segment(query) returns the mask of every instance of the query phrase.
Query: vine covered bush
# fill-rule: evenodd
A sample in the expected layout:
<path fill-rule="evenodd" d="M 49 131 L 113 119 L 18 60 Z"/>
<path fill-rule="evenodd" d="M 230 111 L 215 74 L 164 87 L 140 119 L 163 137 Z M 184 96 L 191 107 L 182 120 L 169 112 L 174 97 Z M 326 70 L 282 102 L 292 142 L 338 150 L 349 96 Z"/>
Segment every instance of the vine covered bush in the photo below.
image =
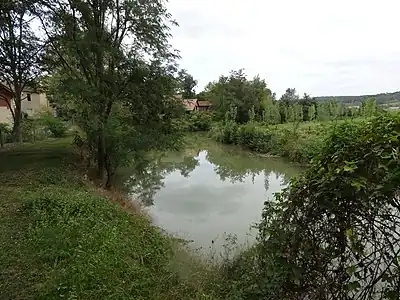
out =
<path fill-rule="evenodd" d="M 255 265 L 257 271 L 252 279 L 253 287 L 246 290 L 245 300 L 260 296 L 264 299 L 386 299 L 391 300 L 400 299 L 400 123 L 400 115 L 383 115 L 361 123 L 344 123 L 332 128 L 307 172 L 298 179 L 294 179 L 289 187 L 276 195 L 274 201 L 266 201 L 259 227 L 259 239 Z"/>

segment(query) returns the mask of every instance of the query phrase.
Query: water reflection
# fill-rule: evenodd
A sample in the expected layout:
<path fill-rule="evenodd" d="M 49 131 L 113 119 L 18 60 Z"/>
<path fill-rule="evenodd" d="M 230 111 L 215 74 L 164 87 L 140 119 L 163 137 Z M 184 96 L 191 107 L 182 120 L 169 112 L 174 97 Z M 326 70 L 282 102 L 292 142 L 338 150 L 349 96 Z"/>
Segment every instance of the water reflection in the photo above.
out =
<path fill-rule="evenodd" d="M 215 244 L 221 244 L 224 232 L 237 234 L 240 243 L 245 238 L 251 224 L 259 220 L 263 206 L 263 202 L 286 185 L 291 176 L 298 174 L 299 170 L 291 165 L 278 159 L 260 157 L 238 149 L 209 142 L 201 148 L 188 148 L 181 152 L 170 153 L 166 156 L 160 157 L 150 164 L 141 172 L 135 173 L 127 183 L 133 197 L 138 198 L 149 207 L 150 213 L 157 224 L 172 233 L 194 240 L 196 247 L 207 247 L 213 240 Z"/>

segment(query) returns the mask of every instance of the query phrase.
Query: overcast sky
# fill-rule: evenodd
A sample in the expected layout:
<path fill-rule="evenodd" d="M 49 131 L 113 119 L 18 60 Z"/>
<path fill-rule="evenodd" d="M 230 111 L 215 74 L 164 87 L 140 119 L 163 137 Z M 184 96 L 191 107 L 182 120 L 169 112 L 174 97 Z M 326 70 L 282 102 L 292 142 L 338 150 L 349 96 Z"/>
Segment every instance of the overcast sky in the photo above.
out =
<path fill-rule="evenodd" d="M 181 67 L 186 69 L 199 81 L 198 92 L 210 81 L 216 80 L 222 74 L 227 75 L 230 70 L 244 68 L 249 76 L 259 75 L 267 81 L 270 88 L 280 96 L 287 87 L 295 87 L 300 93 L 307 92 L 314 96 L 331 95 L 352 95 L 367 94 L 400 90 L 400 0 L 385 0 L 379 1 L 365 0 L 209 0 L 170 0 L 168 6 L 170 12 L 181 26 L 173 29 L 173 46 L 182 52 Z"/>

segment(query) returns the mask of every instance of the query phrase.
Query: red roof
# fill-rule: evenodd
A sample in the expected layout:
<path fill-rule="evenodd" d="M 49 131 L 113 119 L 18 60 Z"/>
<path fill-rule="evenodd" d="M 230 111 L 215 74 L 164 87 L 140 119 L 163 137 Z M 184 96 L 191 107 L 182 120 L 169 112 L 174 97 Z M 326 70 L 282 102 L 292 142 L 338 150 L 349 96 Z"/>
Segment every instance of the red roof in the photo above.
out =
<path fill-rule="evenodd" d="M 10 97 L 11 99 L 13 95 L 13 94 L 11 90 L 5 85 L 1 83 L 0 84 L 0 89 L 2 93 Z"/>
<path fill-rule="evenodd" d="M 186 109 L 187 110 L 191 110 L 189 111 L 195 110 L 197 101 L 196 99 L 182 99 L 182 102 L 184 106 Z"/>

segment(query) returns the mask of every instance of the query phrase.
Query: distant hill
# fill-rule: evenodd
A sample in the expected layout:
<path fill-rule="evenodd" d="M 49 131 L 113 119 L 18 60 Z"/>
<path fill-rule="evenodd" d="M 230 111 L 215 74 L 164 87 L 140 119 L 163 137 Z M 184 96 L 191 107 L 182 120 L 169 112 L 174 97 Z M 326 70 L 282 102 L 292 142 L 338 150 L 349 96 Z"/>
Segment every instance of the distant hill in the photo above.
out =
<path fill-rule="evenodd" d="M 388 93 L 383 93 L 372 95 L 350 96 L 330 96 L 316 97 L 314 98 L 318 101 L 326 101 L 333 100 L 342 103 L 356 105 L 360 105 L 364 99 L 371 97 L 375 98 L 378 105 L 399 106 L 400 104 L 400 91 L 396 91 L 398 92 Z"/>

